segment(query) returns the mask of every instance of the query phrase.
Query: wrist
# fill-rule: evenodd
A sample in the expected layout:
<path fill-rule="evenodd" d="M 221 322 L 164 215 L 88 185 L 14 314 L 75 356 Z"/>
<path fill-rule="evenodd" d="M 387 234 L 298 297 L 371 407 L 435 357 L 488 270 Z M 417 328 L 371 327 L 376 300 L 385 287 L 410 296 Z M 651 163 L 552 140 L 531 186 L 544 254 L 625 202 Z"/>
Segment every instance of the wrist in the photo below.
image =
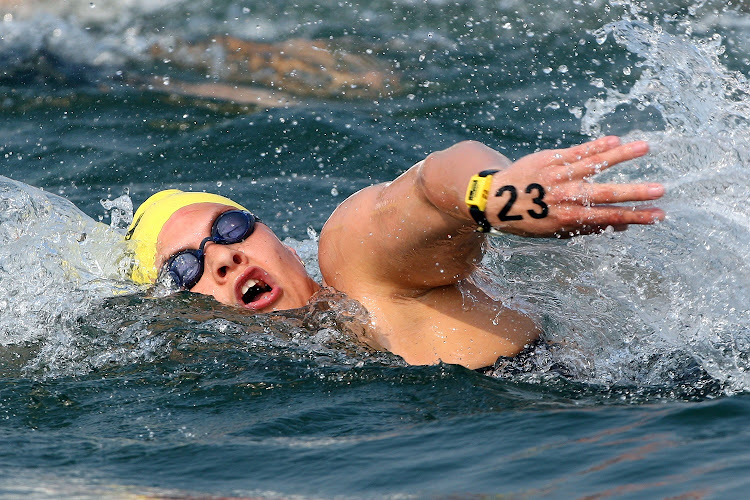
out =
<path fill-rule="evenodd" d="M 493 168 L 489 170 L 484 170 L 472 176 L 468 183 L 464 200 L 468 208 L 469 213 L 477 225 L 476 231 L 481 233 L 496 234 L 501 233 L 493 228 L 487 218 L 485 212 L 492 183 L 492 176 L 499 171 Z"/>

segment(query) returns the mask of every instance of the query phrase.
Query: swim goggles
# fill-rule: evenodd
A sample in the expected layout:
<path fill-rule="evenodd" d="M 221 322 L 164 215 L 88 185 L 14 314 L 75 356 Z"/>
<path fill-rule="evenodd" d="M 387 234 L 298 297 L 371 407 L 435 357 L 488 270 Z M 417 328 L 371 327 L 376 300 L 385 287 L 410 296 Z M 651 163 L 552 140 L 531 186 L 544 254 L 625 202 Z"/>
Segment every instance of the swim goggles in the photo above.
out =
<path fill-rule="evenodd" d="M 196 285 L 201 278 L 204 271 L 205 252 L 204 250 L 206 243 L 210 242 L 227 245 L 241 242 L 250 236 L 254 231 L 256 224 L 260 219 L 250 212 L 242 210 L 230 210 L 219 215 L 213 223 L 210 235 L 202 240 L 198 249 L 186 249 L 172 255 L 162 267 L 160 273 L 160 279 L 167 276 L 181 289 L 189 290 Z"/>

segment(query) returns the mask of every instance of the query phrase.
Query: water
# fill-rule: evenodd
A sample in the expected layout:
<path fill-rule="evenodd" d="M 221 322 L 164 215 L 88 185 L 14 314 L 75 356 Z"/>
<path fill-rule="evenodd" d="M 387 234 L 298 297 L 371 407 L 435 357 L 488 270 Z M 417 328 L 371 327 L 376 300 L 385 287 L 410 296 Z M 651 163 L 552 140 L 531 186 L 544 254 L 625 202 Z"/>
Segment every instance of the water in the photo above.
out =
<path fill-rule="evenodd" d="M 748 486 L 750 327 L 749 119 L 750 15 L 744 2 L 695 1 L 479 2 L 412 1 L 235 3 L 222 0 L 26 2 L 5 14 L 0 23 L 0 154 L 0 419 L 0 496 L 46 498 L 251 496 L 273 498 L 510 496 L 540 498 L 742 497 Z M 478 139 L 514 158 L 539 149 L 570 145 L 608 132 L 651 142 L 652 155 L 604 174 L 614 181 L 659 180 L 665 183 L 667 220 L 657 226 L 570 240 L 495 239 L 476 280 L 500 299 L 538 314 L 550 344 L 525 361 L 499 365 L 489 376 L 454 366 L 410 367 L 391 354 L 371 352 L 349 340 L 361 313 L 356 304 L 326 295 L 304 310 L 251 318 L 200 295 L 153 295 L 123 279 L 129 261 L 118 235 L 131 207 L 161 188 L 206 189 L 241 200 L 297 249 L 316 276 L 315 236 L 334 207 L 352 192 L 374 182 L 390 180 L 428 153 L 465 139 Z M 178 47 L 224 33 L 264 43 L 293 39 L 324 39 L 341 53 L 369 54 L 365 66 L 386 70 L 392 82 L 384 89 L 338 87 L 315 93 L 296 92 L 281 108 L 228 102 L 162 91 L 229 78 L 220 53 L 193 70 L 161 52 L 154 60 L 151 47 Z"/>

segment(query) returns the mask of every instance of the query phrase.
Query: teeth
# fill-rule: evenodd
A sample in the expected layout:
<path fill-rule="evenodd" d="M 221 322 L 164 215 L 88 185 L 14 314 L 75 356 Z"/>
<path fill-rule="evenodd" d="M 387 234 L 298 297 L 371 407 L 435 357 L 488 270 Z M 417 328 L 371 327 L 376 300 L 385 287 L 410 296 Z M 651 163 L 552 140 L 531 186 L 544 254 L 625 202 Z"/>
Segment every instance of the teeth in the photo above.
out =
<path fill-rule="evenodd" d="M 258 281 L 253 279 L 249 279 L 243 286 L 241 291 L 243 295 L 252 287 L 256 285 Z"/>

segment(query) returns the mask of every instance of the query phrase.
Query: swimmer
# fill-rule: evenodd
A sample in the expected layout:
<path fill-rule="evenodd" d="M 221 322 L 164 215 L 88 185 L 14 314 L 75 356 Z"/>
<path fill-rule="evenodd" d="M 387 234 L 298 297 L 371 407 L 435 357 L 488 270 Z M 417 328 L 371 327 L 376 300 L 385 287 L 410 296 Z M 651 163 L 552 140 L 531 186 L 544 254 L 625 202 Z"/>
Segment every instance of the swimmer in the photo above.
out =
<path fill-rule="evenodd" d="M 393 69 L 373 55 L 373 48 L 368 48 L 367 53 L 356 53 L 331 40 L 312 40 L 297 38 L 267 43 L 245 40 L 228 34 L 195 41 L 165 36 L 145 49 L 143 55 L 165 64 L 188 69 L 199 81 L 184 81 L 162 75 L 149 75 L 134 71 L 110 79 L 143 90 L 252 105 L 265 108 L 299 105 L 301 98 L 379 98 L 400 91 L 399 79 Z M 63 5 L 57 1 L 43 1 L 0 0 L 0 18 L 6 22 L 31 18 L 49 13 L 61 16 L 70 8 L 73 12 L 89 3 Z M 55 36 L 40 37 L 40 44 L 54 43 Z M 56 78 L 65 79 L 65 72 L 53 72 Z"/>
<path fill-rule="evenodd" d="M 500 357 L 514 356 L 540 336 L 539 326 L 527 315 L 502 305 L 466 281 L 481 261 L 486 235 L 497 232 L 533 237 L 568 237 L 599 232 L 611 227 L 623 231 L 630 224 L 651 224 L 664 218 L 664 211 L 650 206 L 622 206 L 617 203 L 652 201 L 664 195 L 664 186 L 655 183 L 609 184 L 591 182 L 592 176 L 619 163 L 643 156 L 649 149 L 644 141 L 622 144 L 617 137 L 606 137 L 574 147 L 533 153 L 514 162 L 485 145 L 468 141 L 429 155 L 392 182 L 374 185 L 355 193 L 335 209 L 320 233 L 318 255 L 323 282 L 317 284 L 307 273 L 297 254 L 277 238 L 270 228 L 235 201 L 212 194 L 162 190 L 139 206 L 127 236 L 138 260 L 131 277 L 138 283 L 149 284 L 166 275 L 180 287 L 257 314 L 304 307 L 323 286 L 332 288 L 360 302 L 370 315 L 366 342 L 377 349 L 392 351 L 411 364 L 452 363 L 475 369 L 491 365 Z M 461 291 L 471 287 L 472 303 Z"/>
<path fill-rule="evenodd" d="M 217 36 L 205 41 L 190 43 L 180 40 L 173 40 L 170 44 L 158 43 L 151 46 L 149 55 L 158 60 L 169 60 L 171 64 L 205 72 L 206 76 L 216 75 L 239 90 L 246 89 L 248 84 L 276 89 L 295 96 L 340 97 L 348 98 L 367 97 L 374 98 L 392 94 L 399 89 L 398 77 L 381 62 L 374 57 L 350 52 L 334 46 L 330 41 L 319 40 L 293 39 L 272 43 L 260 43 L 229 36 Z"/>
<path fill-rule="evenodd" d="M 158 43 L 150 47 L 149 54 L 156 60 L 168 60 L 172 64 L 204 73 L 204 81 L 190 82 L 156 76 L 148 78 L 129 74 L 124 83 L 143 90 L 252 105 L 263 108 L 286 107 L 300 104 L 300 98 L 310 97 L 323 98 L 378 98 L 396 93 L 400 90 L 399 77 L 374 57 L 349 52 L 335 47 L 329 41 L 293 39 L 270 44 L 249 41 L 230 36 L 220 36 L 204 41 L 192 43 L 174 39 L 170 44 Z M 205 78 L 219 79 L 205 82 Z"/>

